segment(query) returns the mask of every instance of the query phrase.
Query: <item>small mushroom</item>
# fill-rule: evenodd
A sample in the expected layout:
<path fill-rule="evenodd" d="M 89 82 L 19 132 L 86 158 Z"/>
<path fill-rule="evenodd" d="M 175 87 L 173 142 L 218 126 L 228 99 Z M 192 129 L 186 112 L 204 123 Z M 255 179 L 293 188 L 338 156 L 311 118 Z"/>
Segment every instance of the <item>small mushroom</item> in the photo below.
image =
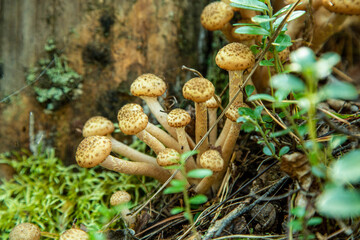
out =
<path fill-rule="evenodd" d="M 41 232 L 38 226 L 34 224 L 30 223 L 21 223 L 14 227 L 10 233 L 9 238 L 9 240 L 39 240 L 41 236 Z"/>
<path fill-rule="evenodd" d="M 126 145 L 112 137 L 111 134 L 114 130 L 114 124 L 108 119 L 104 117 L 100 116 L 96 116 L 89 119 L 85 124 L 82 131 L 84 137 L 93 136 L 104 136 L 108 137 L 111 141 L 112 145 L 112 151 L 130 159 L 134 161 L 141 162 L 146 162 L 156 164 L 156 159 L 152 157 L 138 151 Z"/>
<path fill-rule="evenodd" d="M 232 24 L 231 26 L 230 20 L 233 18 L 234 14 L 233 8 L 224 2 L 216 1 L 207 5 L 203 10 L 200 18 L 202 26 L 206 29 L 210 31 L 212 31 L 221 30 L 222 32 L 229 41 L 233 41 L 231 34 Z"/>
<path fill-rule="evenodd" d="M 61 234 L 59 240 L 87 240 L 89 239 L 89 235 L 84 231 L 80 229 L 76 228 L 72 228 L 67 230 Z"/>
<path fill-rule="evenodd" d="M 209 169 L 213 171 L 213 175 L 203 178 L 200 183 L 196 186 L 195 191 L 198 193 L 207 193 L 210 189 L 213 183 L 216 181 L 217 177 L 216 173 L 221 171 L 224 167 L 224 161 L 219 152 L 215 150 L 208 150 L 201 155 L 200 160 L 200 164 L 202 168 L 204 168 Z"/>
<path fill-rule="evenodd" d="M 153 149 L 156 154 L 160 152 L 165 149 L 165 146 L 156 138 L 147 131 L 145 129 L 148 124 L 148 117 L 144 112 L 140 111 L 134 111 L 123 109 L 119 109 L 118 118 L 120 130 L 125 134 L 130 135 L 135 135 L 141 140 L 146 143 L 149 147 Z"/>
<path fill-rule="evenodd" d="M 176 149 L 166 148 L 158 154 L 157 159 L 156 157 L 158 165 L 163 167 L 172 166 L 180 164 L 180 153 L 175 150 Z M 180 173 L 182 172 L 178 172 L 175 176 L 176 179 L 184 180 L 187 182 L 186 178 Z M 170 170 L 171 173 L 174 173 L 175 170 Z"/>
<path fill-rule="evenodd" d="M 182 109 L 172 109 L 174 110 L 170 111 L 167 117 L 168 125 L 176 129 L 176 133 L 178 137 L 178 141 L 181 148 L 181 153 L 187 152 L 191 150 L 188 142 L 186 136 L 185 127 L 190 123 L 191 119 L 191 117 L 189 113 Z M 193 157 L 190 157 L 187 161 L 185 166 L 187 171 L 194 169 L 197 167 Z"/>
<path fill-rule="evenodd" d="M 151 111 L 160 124 L 174 137 L 176 138 L 175 130 L 170 127 L 167 123 L 167 115 L 163 108 L 160 104 L 157 98 L 165 93 L 166 89 L 166 83 L 159 77 L 153 74 L 148 73 L 141 75 L 137 78 L 135 80 L 132 84 L 130 90 L 133 95 L 139 97 L 144 100 L 149 107 Z"/>
<path fill-rule="evenodd" d="M 205 102 L 211 98 L 214 94 L 215 90 L 214 85 L 208 80 L 205 78 L 197 77 L 191 79 L 185 83 L 182 90 L 184 98 L 193 101 L 195 104 L 195 112 L 196 116 L 195 129 L 195 133 L 196 143 L 198 144 L 201 139 L 203 138 L 207 131 L 207 111 Z M 200 154 L 207 150 L 209 146 L 207 137 L 198 149 Z M 198 154 L 197 163 L 198 164 L 199 155 Z"/>
<path fill-rule="evenodd" d="M 90 168 L 99 165 L 110 170 L 115 171 L 121 173 L 133 175 L 140 175 L 152 177 L 163 183 L 171 176 L 168 171 L 160 167 L 150 163 L 140 162 L 133 162 L 124 160 L 114 157 L 110 155 L 111 151 L 111 141 L 107 137 L 101 136 L 91 136 L 83 139 L 79 145 L 76 152 L 76 160 L 79 166 L 86 168 Z"/>
<path fill-rule="evenodd" d="M 160 128 L 149 122 L 148 123 L 145 129 L 147 131 L 156 138 L 167 147 L 176 149 L 177 151 L 181 151 L 181 148 L 177 140 Z M 124 105 L 118 113 L 118 120 L 123 111 L 139 111 L 143 112 L 143 108 L 139 105 L 134 103 L 131 103 Z"/>
<path fill-rule="evenodd" d="M 125 191 L 118 191 L 114 193 L 113 193 L 111 197 L 110 198 L 110 202 L 111 206 L 117 206 L 123 204 L 125 205 L 124 206 L 121 210 L 121 215 L 122 217 L 129 226 L 130 226 L 135 223 L 135 218 L 129 215 L 130 212 L 128 207 L 124 204 L 126 204 L 131 201 L 131 195 Z"/>

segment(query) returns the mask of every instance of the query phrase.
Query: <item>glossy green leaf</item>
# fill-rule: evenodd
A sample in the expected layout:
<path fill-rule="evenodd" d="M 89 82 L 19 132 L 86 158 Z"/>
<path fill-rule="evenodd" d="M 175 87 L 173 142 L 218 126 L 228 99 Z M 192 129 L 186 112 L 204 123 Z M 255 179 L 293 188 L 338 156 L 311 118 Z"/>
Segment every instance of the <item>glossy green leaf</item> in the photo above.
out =
<path fill-rule="evenodd" d="M 287 47 L 292 46 L 291 37 L 288 35 L 284 33 L 282 33 L 278 35 L 278 36 L 275 40 L 273 44 L 274 45 L 276 46 L 276 50 L 279 52 L 280 52 L 286 49 Z"/>
<path fill-rule="evenodd" d="M 268 6 L 264 3 L 260 1 L 256 0 L 231 0 L 231 1 L 230 5 L 237 8 L 252 10 L 264 12 L 265 11 L 269 11 Z"/>
<path fill-rule="evenodd" d="M 263 59 L 265 60 L 260 61 L 260 66 L 274 66 L 274 59 L 267 60 Z"/>
<path fill-rule="evenodd" d="M 269 22 L 273 21 L 277 18 L 273 17 L 271 18 L 267 15 L 257 15 L 253 17 L 252 16 L 251 20 L 256 23 Z"/>
<path fill-rule="evenodd" d="M 180 207 L 175 207 L 171 209 L 170 213 L 173 215 L 179 214 L 180 213 L 184 211 L 184 208 Z"/>
<path fill-rule="evenodd" d="M 257 95 L 253 95 L 248 98 L 248 101 L 263 100 L 269 101 L 270 102 L 274 102 L 276 101 L 275 98 L 270 95 L 266 94 L 255 94 Z"/>
<path fill-rule="evenodd" d="M 332 135 L 330 140 L 329 142 L 329 146 L 331 149 L 335 149 L 336 148 L 342 144 L 347 140 L 347 136 L 343 135 Z"/>
<path fill-rule="evenodd" d="M 187 173 L 187 177 L 192 178 L 204 178 L 208 176 L 210 176 L 214 173 L 210 170 L 208 169 L 193 169 L 195 170 L 191 170 Z"/>
<path fill-rule="evenodd" d="M 321 56 L 317 61 L 316 64 L 316 73 L 318 78 L 324 78 L 331 74 L 332 70 L 332 69 L 341 59 L 339 55 L 336 53 L 330 52 L 322 55 Z"/>
<path fill-rule="evenodd" d="M 164 190 L 164 194 L 168 194 L 179 193 L 184 191 L 184 187 L 182 186 L 172 186 L 170 187 L 169 187 Z"/>
<path fill-rule="evenodd" d="M 360 195 L 359 191 L 355 190 L 351 190 L 340 187 L 336 187 L 334 188 L 327 189 L 317 198 L 316 205 L 317 209 L 320 214 L 327 217 L 332 218 L 340 218 L 345 219 L 355 217 L 360 217 Z"/>
<path fill-rule="evenodd" d="M 304 14 L 305 14 L 305 11 L 301 10 L 296 11 L 292 12 L 292 13 L 287 20 L 287 22 L 293 21 L 294 20 L 300 17 Z M 276 21 L 274 23 L 274 27 L 277 28 L 284 19 L 285 19 L 286 15 L 285 13 L 284 15 L 276 19 Z"/>
<path fill-rule="evenodd" d="M 243 26 L 245 27 L 240 27 L 235 30 L 235 33 L 241 34 L 258 35 L 270 36 L 270 32 L 260 27 L 252 26 Z"/>
<path fill-rule="evenodd" d="M 356 89 L 352 84 L 344 82 L 338 81 L 327 84 L 322 88 L 321 88 L 319 92 L 320 95 L 323 100 L 332 98 L 334 99 L 353 100 L 357 98 L 358 94 Z"/>
<path fill-rule="evenodd" d="M 191 151 L 189 151 L 182 154 L 181 153 L 180 162 L 184 162 L 185 160 L 191 156 L 192 156 L 198 153 L 198 150 L 193 151 L 195 150 Z"/>
<path fill-rule="evenodd" d="M 295 207 L 291 209 L 291 213 L 295 216 L 299 218 L 303 218 L 306 214 L 306 210 L 305 207 Z"/>
<path fill-rule="evenodd" d="M 271 133 L 270 136 L 270 137 L 274 138 L 286 135 L 286 133 L 287 135 L 290 131 L 289 127 L 288 129 L 286 129 L 276 132 Z"/>
<path fill-rule="evenodd" d="M 271 150 L 268 146 L 264 146 L 263 149 L 263 153 L 268 156 L 272 156 L 273 154 L 272 152 L 276 153 L 275 152 L 275 145 L 274 147 L 273 143 L 269 143 L 269 144 L 271 148 Z"/>
<path fill-rule="evenodd" d="M 199 194 L 195 196 L 190 198 L 189 200 L 190 204 L 195 204 L 197 205 L 205 203 L 208 200 L 206 196 L 202 194 Z"/>
<path fill-rule="evenodd" d="M 182 187 L 186 186 L 187 182 L 184 180 L 174 179 L 171 181 L 171 185 L 175 187 Z"/>
<path fill-rule="evenodd" d="M 253 85 L 246 85 L 245 88 L 246 95 L 249 96 L 254 92 L 255 88 Z"/>
<path fill-rule="evenodd" d="M 329 174 L 332 180 L 336 183 L 344 184 L 348 183 L 357 184 L 355 183 L 360 183 L 360 150 L 354 150 L 350 152 L 341 157 L 339 160 L 335 161 L 333 165 L 331 166 Z"/>
<path fill-rule="evenodd" d="M 280 157 L 288 153 L 290 149 L 288 146 L 285 146 L 281 148 L 279 152 L 279 155 Z"/>
<path fill-rule="evenodd" d="M 290 74 L 280 74 L 273 76 L 270 81 L 271 84 L 274 88 L 279 89 L 283 89 L 289 91 L 296 91 L 294 92 L 304 91 L 305 89 L 305 85 L 302 80 L 295 76 Z"/>
<path fill-rule="evenodd" d="M 273 16 L 276 17 L 290 10 L 293 5 L 294 4 L 289 4 L 291 5 L 287 5 L 285 6 L 281 9 L 276 12 Z"/>
<path fill-rule="evenodd" d="M 263 106 L 257 106 L 254 110 L 255 119 L 260 119 L 262 111 L 264 108 Z"/>
<path fill-rule="evenodd" d="M 294 71 L 302 71 L 302 69 L 305 69 L 310 67 L 314 67 L 316 60 L 314 52 L 309 48 L 307 47 L 302 47 L 291 53 L 290 54 L 290 58 L 291 62 L 295 65 L 292 66 Z"/>
<path fill-rule="evenodd" d="M 323 221 L 324 220 L 320 217 L 313 217 L 309 219 L 306 224 L 308 226 L 316 226 L 322 223 Z"/>
<path fill-rule="evenodd" d="M 253 132 L 251 131 L 255 131 L 255 127 L 252 123 L 248 122 L 246 122 L 242 124 L 241 129 L 242 130 L 248 133 Z"/>

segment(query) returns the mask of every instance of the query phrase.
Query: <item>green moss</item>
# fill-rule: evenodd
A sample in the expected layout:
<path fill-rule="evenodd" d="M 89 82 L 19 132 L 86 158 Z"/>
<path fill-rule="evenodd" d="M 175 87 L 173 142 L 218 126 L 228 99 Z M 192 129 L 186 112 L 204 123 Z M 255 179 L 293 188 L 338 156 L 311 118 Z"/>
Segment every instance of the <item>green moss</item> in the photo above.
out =
<path fill-rule="evenodd" d="M 109 199 L 112 193 L 118 190 L 126 190 L 133 195 L 132 203 L 136 205 L 142 196 L 146 196 L 156 185 L 155 181 L 149 182 L 145 182 L 145 177 L 136 177 L 103 170 L 99 167 L 88 169 L 81 168 L 75 165 L 69 166 L 64 166 L 60 160 L 54 156 L 54 150 L 48 150 L 46 153 L 34 156 L 27 153 L 4 154 L 0 154 L 0 163 L 6 163 L 10 165 L 15 169 L 17 173 L 12 180 L 8 181 L 2 179 L 3 183 L 0 187 L 0 239 L 7 239 L 10 231 L 17 224 L 23 222 L 31 222 L 38 225 L 42 231 L 56 233 L 60 233 L 71 226 L 75 218 L 77 219 L 77 224 L 83 224 L 90 230 L 97 230 L 104 226 L 108 221 L 118 213 L 118 209 L 112 209 L 108 208 Z M 123 227 L 121 221 L 118 221 L 108 227 Z"/>
<path fill-rule="evenodd" d="M 43 104 L 47 110 L 55 110 L 68 101 L 76 99 L 82 92 L 81 89 L 82 76 L 77 73 L 68 66 L 66 57 L 62 55 L 60 51 L 57 50 L 54 40 L 50 39 L 47 43 L 44 48 L 48 55 L 48 58 L 39 59 L 37 67 L 30 69 L 26 78 L 27 83 L 32 85 L 35 92 L 37 101 Z"/>

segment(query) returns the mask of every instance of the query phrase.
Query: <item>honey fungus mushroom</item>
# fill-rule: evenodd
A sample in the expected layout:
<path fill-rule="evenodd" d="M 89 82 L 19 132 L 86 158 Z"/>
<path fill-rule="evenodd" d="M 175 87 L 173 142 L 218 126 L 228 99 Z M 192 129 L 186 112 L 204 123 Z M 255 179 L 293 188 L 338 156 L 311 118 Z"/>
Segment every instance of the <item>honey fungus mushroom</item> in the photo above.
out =
<path fill-rule="evenodd" d="M 11 231 L 9 236 L 9 240 L 39 240 L 41 236 L 41 232 L 38 226 L 34 224 L 30 223 L 23 223 L 16 225 Z"/>
<path fill-rule="evenodd" d="M 107 169 L 121 173 L 133 175 L 140 175 L 152 177 L 163 183 L 170 177 L 170 173 L 166 170 L 160 167 L 150 163 L 140 162 L 135 162 L 127 161 L 114 157 L 110 155 L 111 149 L 111 141 L 107 137 L 101 136 L 91 136 L 83 139 L 79 145 L 76 152 L 76 160 L 79 166 L 86 168 L 90 168 L 99 165 Z"/>
<path fill-rule="evenodd" d="M 117 191 L 114 193 L 112 195 L 110 199 L 110 205 L 113 206 L 124 205 L 130 202 L 131 198 L 131 196 L 128 192 L 124 191 L 120 190 L 122 191 Z M 123 206 L 123 207 L 121 210 L 121 215 L 122 217 L 128 225 L 131 225 L 135 223 L 135 218 L 129 215 L 130 212 L 128 207 L 127 206 Z"/>
<path fill-rule="evenodd" d="M 73 239 L 80 240 L 87 240 L 89 239 L 89 235 L 84 231 L 80 229 L 76 228 L 71 228 L 62 233 L 59 239 L 60 240 L 75 240 Z"/>

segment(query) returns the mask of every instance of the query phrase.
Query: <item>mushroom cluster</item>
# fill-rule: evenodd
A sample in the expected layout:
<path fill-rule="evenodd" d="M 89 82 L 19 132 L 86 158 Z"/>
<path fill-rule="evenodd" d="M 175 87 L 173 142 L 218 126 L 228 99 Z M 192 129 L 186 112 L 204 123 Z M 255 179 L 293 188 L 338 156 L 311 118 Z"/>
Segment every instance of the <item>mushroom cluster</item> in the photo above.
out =
<path fill-rule="evenodd" d="M 236 122 L 237 116 L 237 108 L 246 106 L 241 93 L 226 113 L 226 123 L 222 129 L 216 127 L 216 121 L 218 116 L 217 111 L 221 104 L 219 97 L 215 95 L 215 87 L 209 80 L 203 77 L 195 77 L 187 81 L 184 85 L 182 91 L 184 98 L 193 102 L 195 109 L 195 139 L 191 138 L 185 129 L 192 119 L 189 113 L 183 109 L 176 108 L 166 112 L 157 98 L 164 94 L 167 86 L 163 79 L 153 74 L 148 73 L 142 75 L 135 79 L 131 86 L 131 93 L 143 99 L 158 122 L 162 125 L 163 129 L 149 122 L 149 118 L 140 105 L 133 103 L 126 104 L 118 112 L 117 118 L 121 132 L 127 135 L 134 135 L 148 145 L 155 153 L 156 157 L 145 154 L 131 148 L 117 140 L 111 135 L 115 128 L 113 123 L 104 117 L 96 116 L 89 119 L 85 124 L 83 130 L 84 138 L 77 148 L 76 155 L 76 161 L 82 167 L 89 168 L 99 165 L 110 170 L 125 174 L 142 175 L 157 179 L 160 183 L 165 183 L 173 173 L 173 170 L 167 170 L 166 166 L 180 164 L 180 154 L 197 149 L 199 154 L 186 160 L 185 167 L 186 172 L 199 168 L 208 168 L 214 172 L 213 176 L 199 181 L 188 179 L 179 172 L 174 178 L 185 180 L 188 187 L 192 187 L 198 193 L 210 194 L 217 190 L 228 167 L 240 130 L 240 123 Z M 219 51 L 216 61 L 219 67 L 229 71 L 230 91 L 230 97 L 234 97 L 243 82 L 243 73 L 245 69 L 253 68 L 255 57 L 246 45 L 239 43 L 231 43 Z M 112 153 L 120 155 L 127 158 L 127 160 L 116 157 Z M 210 127 L 214 127 L 210 133 L 207 132 Z"/>

